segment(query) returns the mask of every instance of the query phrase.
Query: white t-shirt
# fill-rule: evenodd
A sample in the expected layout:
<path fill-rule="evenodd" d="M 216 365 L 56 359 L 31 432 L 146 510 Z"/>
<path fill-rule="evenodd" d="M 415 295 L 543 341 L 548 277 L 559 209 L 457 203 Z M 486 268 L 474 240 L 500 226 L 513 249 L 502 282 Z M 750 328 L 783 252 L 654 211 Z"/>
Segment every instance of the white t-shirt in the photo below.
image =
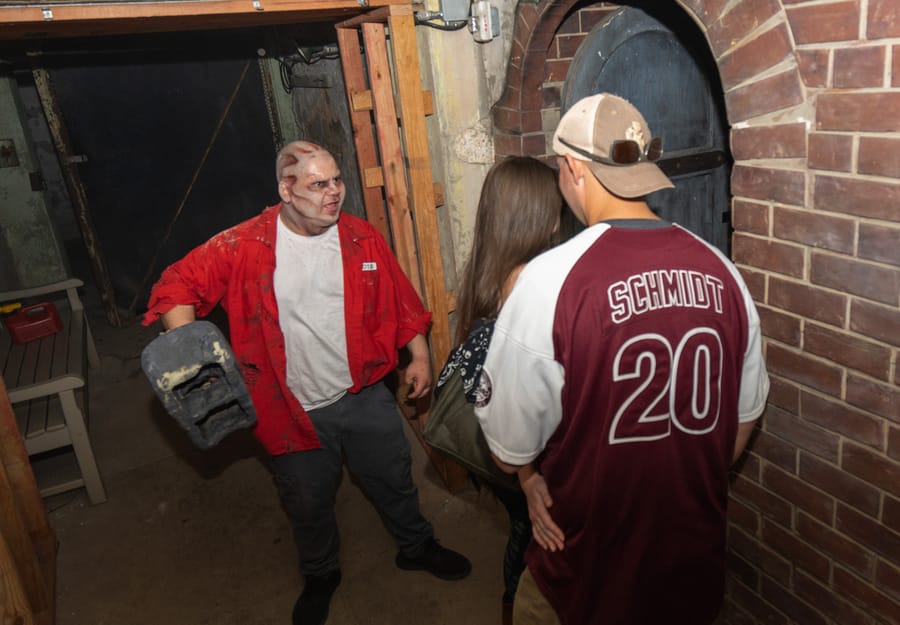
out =
<path fill-rule="evenodd" d="M 339 400 L 353 384 L 348 363 L 344 311 L 344 293 L 343 268 L 338 228 L 334 226 L 317 236 L 303 236 L 290 231 L 279 217 L 276 237 L 274 285 L 279 315 L 279 324 L 285 339 L 287 384 L 306 411 L 325 406 Z"/>

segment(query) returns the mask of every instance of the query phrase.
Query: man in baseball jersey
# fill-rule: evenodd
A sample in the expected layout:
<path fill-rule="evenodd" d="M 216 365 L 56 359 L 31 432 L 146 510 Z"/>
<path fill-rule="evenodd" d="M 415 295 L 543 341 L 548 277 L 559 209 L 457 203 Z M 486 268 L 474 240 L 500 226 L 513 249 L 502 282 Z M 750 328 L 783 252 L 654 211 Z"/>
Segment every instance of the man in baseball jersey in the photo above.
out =
<path fill-rule="evenodd" d="M 588 227 L 570 241 L 539 256 L 525 267 L 499 316 L 482 374 L 476 412 L 496 461 L 509 472 L 517 471 L 528 500 L 534 531 L 515 602 L 514 621 L 517 625 L 550 623 L 566 625 L 709 625 L 719 613 L 724 590 L 726 515 L 729 467 L 740 455 L 765 405 L 769 383 L 762 355 L 759 317 L 746 286 L 730 259 L 692 233 L 655 215 L 642 198 L 650 192 L 674 186 L 655 164 L 662 150 L 641 114 L 629 102 L 607 93 L 580 99 L 562 118 L 552 140 L 560 170 L 560 188 L 574 215 Z"/>

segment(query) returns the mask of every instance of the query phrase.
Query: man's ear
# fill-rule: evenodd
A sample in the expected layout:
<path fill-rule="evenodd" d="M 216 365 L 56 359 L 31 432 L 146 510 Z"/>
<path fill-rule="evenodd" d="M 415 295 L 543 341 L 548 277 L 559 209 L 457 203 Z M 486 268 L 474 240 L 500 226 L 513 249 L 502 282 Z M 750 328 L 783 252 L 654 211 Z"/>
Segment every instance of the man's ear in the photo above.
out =
<path fill-rule="evenodd" d="M 281 199 L 284 203 L 290 203 L 292 199 L 292 196 L 289 179 L 281 179 L 278 184 L 278 192 Z"/>
<path fill-rule="evenodd" d="M 574 157 L 569 154 L 565 154 L 564 156 L 566 163 L 570 170 L 573 180 L 577 184 L 582 184 L 585 173 L 585 166 L 584 162 L 574 158 Z"/>

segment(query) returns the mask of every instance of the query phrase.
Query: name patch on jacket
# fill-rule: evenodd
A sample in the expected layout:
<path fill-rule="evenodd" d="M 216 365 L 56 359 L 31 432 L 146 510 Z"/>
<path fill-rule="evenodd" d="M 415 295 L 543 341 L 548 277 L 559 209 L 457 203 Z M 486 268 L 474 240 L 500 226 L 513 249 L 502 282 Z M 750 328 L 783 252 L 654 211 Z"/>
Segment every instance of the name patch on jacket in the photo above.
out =
<path fill-rule="evenodd" d="M 363 262 L 362 265 L 362 271 L 376 271 L 377 269 L 377 263 L 375 262 Z"/>

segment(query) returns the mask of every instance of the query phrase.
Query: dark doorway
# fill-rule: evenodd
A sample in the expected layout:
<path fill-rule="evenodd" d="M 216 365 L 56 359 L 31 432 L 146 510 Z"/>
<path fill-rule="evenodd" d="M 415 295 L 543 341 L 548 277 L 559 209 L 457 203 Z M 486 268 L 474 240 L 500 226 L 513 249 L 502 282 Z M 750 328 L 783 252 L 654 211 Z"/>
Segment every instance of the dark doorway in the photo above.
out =
<path fill-rule="evenodd" d="M 593 28 L 575 55 L 562 91 L 561 114 L 580 98 L 602 92 L 610 92 L 627 99 L 643 113 L 654 135 L 663 136 L 664 154 L 660 166 L 675 182 L 677 188 L 653 193 L 646 199 L 651 208 L 663 218 L 686 227 L 728 254 L 730 250 L 730 178 L 731 158 L 728 149 L 728 129 L 718 72 L 702 34 L 687 14 L 673 3 L 647 3 L 615 11 Z"/>
<path fill-rule="evenodd" d="M 63 123 L 68 131 L 100 249 L 104 254 L 117 305 L 131 315 L 143 311 L 150 288 L 164 267 L 213 234 L 258 213 L 265 206 L 277 202 L 274 169 L 275 145 L 257 52 L 264 49 L 264 34 L 256 29 L 135 35 L 54 42 L 29 59 L 18 79 L 29 80 L 28 64 L 47 69 Z M 90 268 L 77 266 L 84 253 L 80 240 L 68 241 L 69 253 L 79 277 L 90 279 Z"/>

